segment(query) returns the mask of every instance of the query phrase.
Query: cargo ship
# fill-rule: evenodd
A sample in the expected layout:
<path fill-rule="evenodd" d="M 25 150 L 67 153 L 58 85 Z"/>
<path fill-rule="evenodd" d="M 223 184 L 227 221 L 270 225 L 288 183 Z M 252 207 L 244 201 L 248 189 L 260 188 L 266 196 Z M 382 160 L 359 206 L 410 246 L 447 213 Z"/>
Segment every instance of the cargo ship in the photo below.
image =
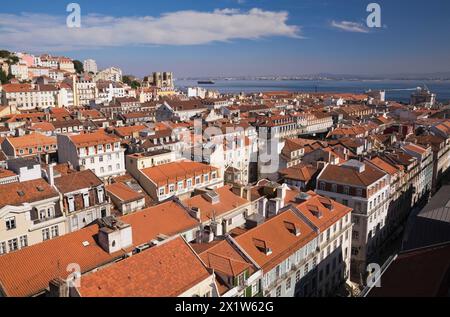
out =
<path fill-rule="evenodd" d="M 198 81 L 197 83 L 200 85 L 214 85 L 215 83 L 216 82 L 209 80 L 205 80 L 207 81 Z"/>

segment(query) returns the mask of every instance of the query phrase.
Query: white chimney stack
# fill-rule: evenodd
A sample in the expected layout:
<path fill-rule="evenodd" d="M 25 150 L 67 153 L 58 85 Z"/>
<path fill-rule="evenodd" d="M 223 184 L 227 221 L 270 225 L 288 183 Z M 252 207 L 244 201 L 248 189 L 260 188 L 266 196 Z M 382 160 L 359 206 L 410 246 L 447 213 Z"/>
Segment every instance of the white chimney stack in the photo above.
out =
<path fill-rule="evenodd" d="M 54 163 L 52 163 L 48 165 L 48 181 L 51 187 L 54 187 L 54 167 L 56 164 Z"/>

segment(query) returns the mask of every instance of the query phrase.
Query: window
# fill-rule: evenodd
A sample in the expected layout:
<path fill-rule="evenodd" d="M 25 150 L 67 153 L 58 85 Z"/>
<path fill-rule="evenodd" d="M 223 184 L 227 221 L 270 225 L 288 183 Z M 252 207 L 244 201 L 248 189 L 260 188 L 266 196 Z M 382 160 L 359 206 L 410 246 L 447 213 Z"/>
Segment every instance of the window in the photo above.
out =
<path fill-rule="evenodd" d="M 352 235 L 352 239 L 355 240 L 359 240 L 359 232 L 357 231 L 353 231 Z"/>
<path fill-rule="evenodd" d="M 276 297 L 281 297 L 281 286 L 279 286 L 278 288 L 277 286 L 276 293 Z"/>
<path fill-rule="evenodd" d="M 69 212 L 73 212 L 75 210 L 74 197 L 72 196 L 67 198 L 69 207 Z"/>
<path fill-rule="evenodd" d="M 343 205 L 348 206 L 349 204 L 348 200 L 343 199 L 345 200 L 342 201 Z"/>
<path fill-rule="evenodd" d="M 364 196 L 363 195 L 363 193 L 362 189 L 358 188 L 356 191 L 356 195 L 360 197 Z"/>
<path fill-rule="evenodd" d="M 16 238 L 14 239 L 12 239 L 8 241 L 8 245 L 9 249 L 10 252 L 18 250 L 18 239 Z"/>
<path fill-rule="evenodd" d="M 309 270 L 309 263 L 306 263 L 304 268 L 305 274 L 305 275 L 308 274 Z"/>
<path fill-rule="evenodd" d="M 87 208 L 89 207 L 89 193 L 83 193 L 83 195 L 84 207 Z"/>
<path fill-rule="evenodd" d="M 297 284 L 299 282 L 301 277 L 301 273 L 299 269 L 296 273 L 296 277 L 295 280 Z"/>
<path fill-rule="evenodd" d="M 8 230 L 12 230 L 16 228 L 16 222 L 15 217 L 8 217 L 10 218 L 6 218 L 6 229 Z"/>
<path fill-rule="evenodd" d="M 20 244 L 21 248 L 27 247 L 28 245 L 28 239 L 26 235 L 22 236 L 20 238 Z"/>
<path fill-rule="evenodd" d="M 103 156 L 99 156 L 99 162 L 103 162 Z"/>
<path fill-rule="evenodd" d="M 287 278 L 286 285 L 286 291 L 289 291 L 291 288 L 291 278 L 289 278 L 288 280 Z"/>
<path fill-rule="evenodd" d="M 184 186 L 183 181 L 179 181 L 181 182 L 178 182 L 178 190 L 182 190 L 183 188 L 183 184 Z"/>
<path fill-rule="evenodd" d="M 55 226 L 51 227 L 51 234 L 52 238 L 58 237 L 59 235 L 59 231 L 58 226 Z"/>
<path fill-rule="evenodd" d="M 91 164 L 94 164 L 95 163 L 95 159 L 93 158 L 90 159 Z"/>
<path fill-rule="evenodd" d="M 190 188 L 192 187 L 192 179 L 188 179 L 187 182 L 187 187 Z"/>
<path fill-rule="evenodd" d="M 5 242 L 0 242 L 0 256 L 1 254 L 5 254 L 7 253 L 6 244 Z"/>
<path fill-rule="evenodd" d="M 119 170 L 120 170 L 121 166 L 120 168 L 120 163 L 117 163 L 116 165 L 116 169 Z"/>
<path fill-rule="evenodd" d="M 349 195 L 350 190 L 349 186 L 344 186 L 344 193 L 345 195 Z"/>
<path fill-rule="evenodd" d="M 201 178 L 202 177 L 198 176 L 196 177 L 195 178 L 195 184 L 200 184 L 201 182 Z"/>
<path fill-rule="evenodd" d="M 332 184 L 332 190 L 333 192 L 337 192 L 337 185 L 336 184 Z"/>
<path fill-rule="evenodd" d="M 217 174 L 215 171 L 211 173 L 211 177 L 212 179 L 216 179 L 217 178 Z"/>
<path fill-rule="evenodd" d="M 50 232 L 49 228 L 44 229 L 42 231 L 42 235 L 43 241 L 49 240 L 50 238 Z"/>
<path fill-rule="evenodd" d="M 73 216 L 71 220 L 72 226 L 72 228 L 77 228 L 78 226 L 78 219 L 75 215 L 74 218 Z"/>
<path fill-rule="evenodd" d="M 159 196 L 163 196 L 165 193 L 165 189 L 166 188 L 162 187 L 160 188 L 159 189 Z"/>
<path fill-rule="evenodd" d="M 174 193 L 175 189 L 175 185 L 174 184 L 170 184 L 169 187 L 169 193 Z"/>
<path fill-rule="evenodd" d="M 252 295 L 255 295 L 259 293 L 259 284 L 258 282 L 252 285 Z"/>
<path fill-rule="evenodd" d="M 319 190 L 325 190 L 325 186 L 326 187 L 324 182 L 320 182 L 319 188 L 321 189 Z"/>
<path fill-rule="evenodd" d="M 205 174 L 204 177 L 204 182 L 208 182 L 209 180 L 209 174 Z"/>

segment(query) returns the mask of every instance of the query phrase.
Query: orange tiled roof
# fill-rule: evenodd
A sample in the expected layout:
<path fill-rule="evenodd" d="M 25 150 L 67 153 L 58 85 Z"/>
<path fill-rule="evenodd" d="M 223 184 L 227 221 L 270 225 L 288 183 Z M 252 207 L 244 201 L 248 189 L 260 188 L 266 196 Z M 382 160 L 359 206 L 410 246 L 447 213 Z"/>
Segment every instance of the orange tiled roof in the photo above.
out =
<path fill-rule="evenodd" d="M 320 175 L 320 180 L 326 181 L 335 182 L 343 184 L 366 187 L 372 184 L 383 177 L 385 175 L 384 172 L 378 170 L 368 164 L 365 164 L 365 170 L 361 173 L 352 168 L 348 167 L 333 165 L 327 165 Z"/>
<path fill-rule="evenodd" d="M 97 272 L 82 277 L 79 290 L 81 296 L 86 297 L 174 297 L 180 295 L 194 286 L 208 278 L 210 274 L 204 264 L 186 242 L 180 237 L 159 246 L 154 247 Z"/>
<path fill-rule="evenodd" d="M 200 253 L 200 257 L 203 261 L 208 267 L 226 275 L 236 277 L 247 269 L 251 269 L 250 275 L 255 271 L 254 266 L 239 253 L 226 239 L 215 244 L 210 248 Z"/>
<path fill-rule="evenodd" d="M 268 272 L 291 255 L 294 252 L 316 238 L 318 234 L 297 215 L 291 210 L 287 210 L 262 224 L 242 234 L 235 238 L 237 242 L 256 263 L 262 268 L 264 272 Z M 301 235 L 297 236 L 288 229 L 287 224 L 291 224 L 299 229 Z M 272 253 L 267 255 L 260 248 L 264 246 L 271 249 Z"/>
<path fill-rule="evenodd" d="M 394 175 L 399 172 L 399 169 L 390 164 L 378 157 L 376 157 L 369 161 L 373 164 L 387 173 L 391 175 Z"/>
<path fill-rule="evenodd" d="M 68 193 L 76 191 L 87 188 L 97 187 L 102 185 L 104 183 L 90 170 L 83 171 L 75 172 L 55 178 L 55 185 L 61 193 Z"/>
<path fill-rule="evenodd" d="M 209 165 L 197 162 L 189 161 L 179 161 L 156 166 L 141 170 L 143 174 L 155 183 L 159 185 L 163 185 L 168 183 L 186 179 L 216 170 L 218 169 Z"/>
<path fill-rule="evenodd" d="M 110 255 L 97 244 L 98 225 L 94 224 L 75 232 L 22 249 L 18 251 L 6 254 L 0 257 L 0 288 L 9 296 L 31 296 L 43 291 L 47 288 L 50 280 L 59 277 L 68 278 L 67 265 L 73 263 L 79 264 L 82 273 L 87 272 L 106 264 L 110 263 L 124 255 L 128 250 L 122 250 Z M 179 205 L 173 202 L 168 202 L 122 217 L 122 221 L 132 226 L 133 245 L 137 246 L 148 243 L 160 234 L 171 236 L 184 232 L 197 226 L 198 222 L 194 219 Z M 88 246 L 83 246 L 83 242 L 87 242 Z M 16 183 L 22 186 L 26 183 Z"/>
<path fill-rule="evenodd" d="M 249 201 L 239 196 L 234 194 L 231 190 L 231 186 L 224 186 L 215 190 L 215 191 L 219 196 L 219 203 L 213 204 L 205 199 L 202 195 L 198 195 L 191 198 L 183 201 L 184 204 L 190 208 L 196 207 L 200 209 L 201 219 L 202 222 L 206 222 L 213 219 L 214 215 L 216 216 L 221 216 L 245 204 L 249 203 Z"/>
<path fill-rule="evenodd" d="M 18 137 L 7 137 L 7 140 L 12 144 L 15 149 L 28 148 L 33 148 L 39 146 L 55 145 L 57 144 L 56 137 L 50 137 L 37 133 L 33 133 L 35 134 L 31 134 Z"/>
<path fill-rule="evenodd" d="M 144 195 L 141 194 L 135 191 L 125 184 L 118 182 L 120 183 L 115 183 L 111 185 L 106 186 L 106 190 L 108 194 L 116 196 L 119 199 L 124 202 L 127 202 L 137 200 L 144 198 Z"/>
<path fill-rule="evenodd" d="M 136 125 L 134 126 L 118 127 L 114 129 L 114 132 L 120 137 L 132 136 L 133 134 L 141 131 L 147 128 L 146 126 L 142 125 Z"/>
<path fill-rule="evenodd" d="M 352 209 L 335 201 L 325 197 L 318 195 L 312 191 L 307 192 L 311 197 L 306 201 L 302 203 L 297 205 L 296 208 L 303 214 L 316 226 L 323 232 L 336 223 L 345 216 L 350 213 L 351 213 Z M 311 211 L 312 207 L 310 206 L 314 206 L 314 210 L 320 212 L 322 216 L 318 217 Z M 333 210 L 331 210 L 325 205 L 331 206 Z"/>
<path fill-rule="evenodd" d="M 43 179 L 34 180 L 23 182 L 4 184 L 0 185 L 0 208 L 9 205 L 13 206 L 17 206 L 21 205 L 25 203 L 29 203 L 54 197 L 58 197 L 58 193 Z"/>
<path fill-rule="evenodd" d="M 119 142 L 119 140 L 117 137 L 106 134 L 104 131 L 99 130 L 99 131 L 91 133 L 83 133 L 78 135 L 74 135 L 70 136 L 70 138 L 74 144 L 78 147 L 86 147 L 104 144 Z"/>

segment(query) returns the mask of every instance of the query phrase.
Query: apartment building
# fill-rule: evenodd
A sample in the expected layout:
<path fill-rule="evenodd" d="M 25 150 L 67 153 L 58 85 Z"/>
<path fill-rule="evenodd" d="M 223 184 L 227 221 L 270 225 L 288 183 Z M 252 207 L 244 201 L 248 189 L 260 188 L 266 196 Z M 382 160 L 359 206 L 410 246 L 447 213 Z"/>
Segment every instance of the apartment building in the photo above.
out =
<path fill-rule="evenodd" d="M 156 121 L 189 121 L 193 117 L 207 111 L 208 110 L 207 106 L 202 103 L 201 100 L 190 100 L 186 101 L 170 100 L 163 103 L 156 108 Z"/>
<path fill-rule="evenodd" d="M 250 201 L 235 194 L 230 186 L 224 186 L 213 190 L 197 190 L 198 194 L 194 193 L 194 196 L 183 201 L 183 204 L 192 210 L 191 214 L 202 224 L 203 230 L 200 240 L 204 242 L 211 242 L 216 237 L 224 236 L 236 227 L 242 226 L 246 223 L 246 219 L 255 213 L 256 211 Z"/>
<path fill-rule="evenodd" d="M 223 127 L 216 132 L 222 131 L 219 134 L 210 136 L 206 133 L 205 141 L 200 148 L 194 149 L 193 154 L 195 160 L 204 162 L 220 169 L 221 174 L 223 175 L 226 182 L 230 184 L 248 184 L 249 178 L 251 153 L 251 142 L 244 129 L 232 127 L 228 132 L 227 127 Z M 208 131 L 207 127 L 204 132 Z"/>
<path fill-rule="evenodd" d="M 96 74 L 98 71 L 97 64 L 95 60 L 91 59 L 86 59 L 88 60 L 84 60 L 83 64 L 83 68 L 85 72 L 90 73 Z"/>
<path fill-rule="evenodd" d="M 137 178 L 140 170 L 156 166 L 173 162 L 176 160 L 175 152 L 168 150 L 164 149 L 162 150 L 147 152 L 130 154 L 125 157 L 126 170 L 135 178 Z"/>
<path fill-rule="evenodd" d="M 352 236 L 352 272 L 357 279 L 366 272 L 367 260 L 377 249 L 381 244 L 386 236 L 386 228 L 385 228 L 390 198 L 390 175 L 366 163 L 354 160 L 350 160 L 339 166 L 337 165 L 327 165 L 319 175 L 317 179 L 316 192 L 320 195 L 326 196 L 331 199 L 350 207 L 353 209 L 352 216 L 354 226 Z"/>
<path fill-rule="evenodd" d="M 123 84 L 117 82 L 105 81 L 97 81 L 98 96 L 96 100 L 96 103 L 108 103 L 112 101 L 116 98 L 121 98 L 126 97 L 126 94 L 125 89 Z"/>
<path fill-rule="evenodd" d="M 105 81 L 122 82 L 122 71 L 120 68 L 114 67 L 109 67 L 109 68 L 102 70 L 95 74 L 95 80 L 97 81 L 101 80 Z"/>
<path fill-rule="evenodd" d="M 214 271 L 219 296 L 224 297 L 258 297 L 262 296 L 261 289 L 261 282 L 262 272 L 249 256 L 245 255 L 243 251 L 229 235 L 223 240 L 217 241 L 207 244 L 193 244 L 192 246 L 197 253 L 208 268 Z"/>
<path fill-rule="evenodd" d="M 146 251 L 94 273 L 86 275 L 81 278 L 80 285 L 75 296 L 88 297 L 188 297 L 218 297 L 218 292 L 213 271 L 208 268 L 186 241 L 180 238 L 175 239 L 162 243 Z M 112 281 L 110 275 L 116 276 Z"/>
<path fill-rule="evenodd" d="M 401 150 L 417 159 L 419 165 L 419 169 L 418 176 L 415 181 L 414 185 L 416 190 L 416 194 L 418 194 L 418 199 L 425 197 L 430 194 L 432 190 L 433 178 L 433 172 L 434 168 L 433 163 L 433 156 L 432 149 L 430 144 L 426 144 L 425 146 L 421 146 L 411 143 L 404 145 L 400 147 Z"/>
<path fill-rule="evenodd" d="M 39 155 L 45 157 L 46 161 L 57 152 L 57 143 L 55 137 L 49 137 L 39 133 L 35 133 L 17 137 L 8 137 L 3 141 L 1 145 L 2 149 L 7 156 L 13 158 L 33 156 Z"/>
<path fill-rule="evenodd" d="M 107 193 L 111 200 L 122 215 L 124 215 L 140 210 L 144 208 L 146 204 L 145 200 L 145 196 L 124 183 L 119 182 L 106 186 Z"/>
<path fill-rule="evenodd" d="M 104 269 L 116 262 L 152 250 L 151 248 L 172 237 L 182 236 L 187 242 L 191 242 L 195 239 L 199 224 L 196 220 L 189 215 L 183 206 L 176 202 L 171 201 L 116 219 L 112 217 L 107 217 L 91 225 L 77 231 L 17 251 L 0 256 L 0 294 L 3 296 L 22 297 L 43 295 L 56 296 L 68 296 L 72 294 L 65 282 L 71 273 L 67 268 L 70 264 L 78 263 L 82 279 L 84 275 L 89 276 L 90 272 Z M 166 282 L 167 284 L 174 273 L 174 265 L 171 265 Z M 184 259 L 177 259 L 177 265 L 184 265 Z M 163 275 L 159 273 L 159 279 L 164 280 Z M 182 270 L 175 270 L 180 273 L 186 273 Z M 55 284 L 56 279 L 62 282 Z M 157 289 L 164 290 L 164 286 Z M 180 252 L 182 247 L 178 245 Z M 189 267 L 192 263 L 186 263 Z M 146 273 L 140 276 L 146 277 Z M 181 252 L 183 256 L 187 255 Z"/>
<path fill-rule="evenodd" d="M 29 75 L 28 66 L 24 63 L 19 63 L 17 64 L 11 64 L 9 68 L 9 73 L 19 80 L 22 81 L 28 80 L 29 79 Z"/>
<path fill-rule="evenodd" d="M 83 228 L 98 219 L 106 217 L 110 215 L 111 205 L 108 201 L 104 184 L 91 170 L 87 170 L 76 172 L 72 172 L 66 175 L 62 175 L 54 179 L 53 168 L 50 164 L 49 178 L 53 180 L 55 186 L 62 196 L 62 208 L 63 212 L 66 217 L 67 227 L 67 232 L 72 232 Z"/>
<path fill-rule="evenodd" d="M 189 197 L 192 192 L 196 189 L 202 189 L 207 187 L 213 189 L 223 186 L 223 178 L 219 173 L 218 169 L 212 166 L 196 162 L 184 160 L 160 165 L 140 170 L 136 178 L 145 191 L 156 201 L 162 201 L 174 196 L 180 197 L 181 199 Z"/>
<path fill-rule="evenodd" d="M 65 218 L 60 207 L 60 198 L 58 192 L 43 179 L 37 179 L 35 180 L 5 184 L 0 185 L 0 254 L 4 254 L 22 249 L 57 237 L 66 233 Z"/>
<path fill-rule="evenodd" d="M 333 119 L 332 115 L 328 113 L 318 112 L 312 112 L 301 116 L 301 120 L 299 122 L 299 135 L 315 135 L 320 133 L 324 133 L 330 130 L 333 126 Z"/>
<path fill-rule="evenodd" d="M 62 87 L 60 88 L 54 85 L 43 84 L 39 85 L 33 84 L 7 84 L 3 85 L 2 94 L 2 103 L 9 105 L 14 105 L 19 110 L 40 110 L 54 107 L 58 105 L 58 99 L 61 94 L 66 94 L 68 93 L 67 89 Z"/>
<path fill-rule="evenodd" d="M 443 176 L 448 172 L 450 165 L 450 138 L 444 138 L 438 135 L 423 135 L 421 136 L 414 136 L 407 139 L 413 142 L 424 148 L 431 146 L 432 153 L 433 157 L 433 172 L 432 187 L 433 193 L 437 190 L 441 181 Z"/>
<path fill-rule="evenodd" d="M 122 175 L 125 173 L 125 166 L 124 155 L 125 149 L 121 147 L 120 140 L 116 137 L 107 134 L 101 131 L 90 133 L 86 133 L 75 135 L 58 135 L 57 139 L 59 151 L 58 152 L 58 158 L 60 163 L 70 162 L 76 170 L 89 169 L 93 171 L 101 179 Z"/>
<path fill-rule="evenodd" d="M 71 80 L 66 83 L 71 85 L 73 91 L 74 107 L 87 106 L 90 104 L 91 100 L 95 100 L 98 96 L 98 92 L 96 84 L 92 77 L 88 75 L 82 75 L 78 77 L 74 75 Z"/>

